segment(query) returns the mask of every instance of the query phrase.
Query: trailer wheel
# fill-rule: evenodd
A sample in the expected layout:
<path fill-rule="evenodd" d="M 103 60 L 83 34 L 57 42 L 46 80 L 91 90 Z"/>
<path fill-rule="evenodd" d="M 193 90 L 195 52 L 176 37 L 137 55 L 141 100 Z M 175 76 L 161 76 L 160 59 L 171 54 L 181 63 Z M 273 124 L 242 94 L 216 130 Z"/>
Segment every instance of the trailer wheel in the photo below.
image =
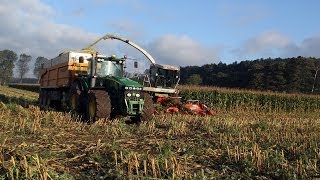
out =
<path fill-rule="evenodd" d="M 47 89 L 45 92 L 44 90 L 43 97 L 43 109 L 45 110 L 49 110 L 50 106 L 51 108 L 51 102 L 50 93 Z"/>
<path fill-rule="evenodd" d="M 94 122 L 96 120 L 100 118 L 108 119 L 110 118 L 111 110 L 111 102 L 109 94 L 104 90 L 90 90 L 88 94 L 88 99 L 86 116 L 86 120 L 90 122 Z"/>
<path fill-rule="evenodd" d="M 140 121 L 148 121 L 148 120 L 152 119 L 154 111 L 154 107 L 152 98 L 148 93 L 144 93 L 143 95 L 144 99 L 144 107 L 142 112 L 140 116 Z"/>
<path fill-rule="evenodd" d="M 40 90 L 39 97 L 39 105 L 41 110 L 44 110 L 45 108 L 46 94 L 45 96 L 46 92 L 45 90 Z"/>
<path fill-rule="evenodd" d="M 69 105 L 72 112 L 79 112 L 80 114 L 81 110 L 81 105 L 79 99 L 81 92 L 81 90 L 78 83 L 77 82 L 73 82 L 70 89 L 70 96 Z"/>

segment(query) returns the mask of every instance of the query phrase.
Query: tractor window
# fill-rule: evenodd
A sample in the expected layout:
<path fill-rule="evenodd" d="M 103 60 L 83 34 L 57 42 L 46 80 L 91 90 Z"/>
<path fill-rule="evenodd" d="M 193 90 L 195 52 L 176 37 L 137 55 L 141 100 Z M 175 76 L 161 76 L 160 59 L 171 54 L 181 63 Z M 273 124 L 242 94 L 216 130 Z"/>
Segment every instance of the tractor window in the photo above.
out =
<path fill-rule="evenodd" d="M 123 76 L 123 73 L 122 64 L 110 61 L 99 61 L 101 62 L 97 62 L 96 70 L 96 74 L 100 77 L 111 76 Z"/>

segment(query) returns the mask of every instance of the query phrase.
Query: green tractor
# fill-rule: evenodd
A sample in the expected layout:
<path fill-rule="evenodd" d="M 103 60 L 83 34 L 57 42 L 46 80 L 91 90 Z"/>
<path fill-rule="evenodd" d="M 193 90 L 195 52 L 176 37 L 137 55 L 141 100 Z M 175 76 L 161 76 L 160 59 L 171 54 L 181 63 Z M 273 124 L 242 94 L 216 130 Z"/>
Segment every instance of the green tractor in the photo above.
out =
<path fill-rule="evenodd" d="M 146 121 L 152 117 L 154 109 L 151 96 L 147 93 L 142 91 L 143 90 L 143 86 L 137 82 L 124 77 L 124 65 L 127 58 L 116 58 L 115 56 L 107 57 L 97 55 L 87 59 L 88 63 L 86 74 L 78 74 L 71 86 L 70 90 L 69 105 L 72 111 L 78 112 L 83 115 L 84 118 L 89 121 L 93 121 L 100 118 L 104 118 L 106 119 L 113 118 L 119 115 L 132 117 L 130 119 L 141 121 Z M 80 61 L 83 58 L 79 57 Z"/>

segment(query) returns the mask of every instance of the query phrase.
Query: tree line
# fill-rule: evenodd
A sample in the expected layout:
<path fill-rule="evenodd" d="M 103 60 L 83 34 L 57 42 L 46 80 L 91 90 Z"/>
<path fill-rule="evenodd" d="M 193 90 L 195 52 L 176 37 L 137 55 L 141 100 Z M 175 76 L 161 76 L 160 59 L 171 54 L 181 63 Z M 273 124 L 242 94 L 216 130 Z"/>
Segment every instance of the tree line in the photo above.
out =
<path fill-rule="evenodd" d="M 18 56 L 17 53 L 11 50 L 6 49 L 1 51 L 0 52 L 0 85 L 4 85 L 10 82 L 10 81 L 13 77 L 14 73 L 13 71 L 15 67 L 17 67 L 17 71 L 19 79 L 20 79 L 20 83 L 22 83 L 25 76 L 30 70 L 30 64 L 32 60 L 32 56 L 27 54 L 23 53 Z M 39 73 L 41 66 L 41 65 L 44 61 L 48 60 L 47 58 L 40 56 L 36 58 L 33 70 L 33 73 L 35 77 L 39 78 Z"/>
<path fill-rule="evenodd" d="M 231 64 L 220 63 L 216 64 L 208 64 L 201 66 L 189 66 L 181 68 L 181 84 L 194 84 L 232 88 L 254 89 L 281 92 L 286 92 L 293 93 L 291 92 L 308 93 L 320 93 L 320 71 L 318 75 L 320 67 L 320 59 L 312 57 L 305 57 L 297 56 L 299 57 L 285 58 L 276 58 L 258 59 L 251 61 L 248 60 L 239 62 L 235 62 Z"/>
<path fill-rule="evenodd" d="M 191 66 L 181 67 L 181 84 L 193 84 L 224 87 L 275 91 L 280 92 L 288 92 L 315 93 L 320 94 L 320 71 L 320 59 L 312 57 L 300 57 L 284 58 L 277 58 L 257 59 L 251 61 L 247 60 L 230 64 L 226 64 L 221 62 L 216 64 L 206 64 L 202 66 Z M 20 83 L 22 83 L 25 76 L 30 70 L 30 65 L 33 56 L 23 53 L 18 56 L 14 51 L 7 49 L 0 51 L 0 85 L 6 85 L 13 77 L 15 65 L 16 67 Z M 49 59 L 40 56 L 35 59 L 33 70 L 33 75 L 37 78 L 39 78 L 39 73 L 42 63 Z"/>

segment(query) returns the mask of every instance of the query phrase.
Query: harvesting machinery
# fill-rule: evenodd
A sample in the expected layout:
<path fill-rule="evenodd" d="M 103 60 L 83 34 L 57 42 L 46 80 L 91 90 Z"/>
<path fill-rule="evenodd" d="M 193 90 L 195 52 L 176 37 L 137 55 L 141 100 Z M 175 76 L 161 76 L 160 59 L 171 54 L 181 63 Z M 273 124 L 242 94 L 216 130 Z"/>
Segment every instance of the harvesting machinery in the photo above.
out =
<path fill-rule="evenodd" d="M 73 111 L 83 116 L 86 120 L 93 121 L 99 118 L 109 119 L 118 115 L 128 116 L 136 120 L 146 121 L 154 114 L 154 102 L 159 102 L 163 104 L 164 101 L 179 100 L 177 104 L 181 104 L 177 88 L 180 78 L 180 68 L 168 65 L 156 64 L 155 60 L 149 53 L 139 46 L 131 41 L 115 35 L 107 34 L 87 47 L 77 51 L 67 51 L 48 61 L 43 64 L 40 73 L 40 93 L 39 98 L 40 106 L 45 108 L 52 107 L 66 107 Z M 142 81 L 135 81 L 124 76 L 125 66 L 127 59 L 126 55 L 122 58 L 118 58 L 114 56 L 104 56 L 99 53 L 92 47 L 102 40 L 114 39 L 119 40 L 128 44 L 140 51 L 151 63 L 150 67 L 144 75 Z"/>
<path fill-rule="evenodd" d="M 180 68 L 175 66 L 159 64 L 157 64 L 154 58 L 145 50 L 135 43 L 129 40 L 122 37 L 111 34 L 107 34 L 96 41 L 87 47 L 81 50 L 88 52 L 96 52 L 92 47 L 102 40 L 113 39 L 121 41 L 126 43 L 133 47 L 139 51 L 151 62 L 150 67 L 143 76 L 140 82 L 143 86 L 143 91 L 148 92 L 153 98 L 154 102 L 160 97 L 174 97 L 178 96 L 178 91 L 177 87 L 180 80 Z"/>

